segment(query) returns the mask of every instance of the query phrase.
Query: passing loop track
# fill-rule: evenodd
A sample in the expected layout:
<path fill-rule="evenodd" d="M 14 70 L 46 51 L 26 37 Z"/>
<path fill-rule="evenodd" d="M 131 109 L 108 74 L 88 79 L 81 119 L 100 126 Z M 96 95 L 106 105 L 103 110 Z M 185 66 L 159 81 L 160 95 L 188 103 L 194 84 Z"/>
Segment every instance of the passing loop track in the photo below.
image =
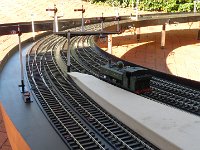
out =
<path fill-rule="evenodd" d="M 99 106 L 90 98 L 78 88 L 75 84 L 68 76 L 64 76 L 61 71 L 56 62 L 55 57 L 56 52 L 54 52 L 64 46 L 61 46 L 66 43 L 66 39 L 62 37 L 51 35 L 37 42 L 27 56 L 27 70 L 30 83 L 33 91 L 37 97 L 38 103 L 42 110 L 53 126 L 65 142 L 70 149 L 158 149 L 150 143 L 139 135 L 127 127 L 105 111 L 104 109 Z M 86 69 L 74 59 L 74 62 L 78 64 L 80 68 L 86 71 L 92 68 Z M 78 69 L 75 66 L 74 69 Z"/>

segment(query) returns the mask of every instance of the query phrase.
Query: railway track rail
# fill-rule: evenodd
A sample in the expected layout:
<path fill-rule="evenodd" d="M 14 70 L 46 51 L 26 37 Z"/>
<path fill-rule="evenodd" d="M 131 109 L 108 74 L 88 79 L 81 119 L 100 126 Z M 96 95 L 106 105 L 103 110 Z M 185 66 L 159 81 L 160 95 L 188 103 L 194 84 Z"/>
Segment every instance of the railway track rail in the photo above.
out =
<path fill-rule="evenodd" d="M 194 90 L 191 89 L 175 83 L 158 78 L 154 77 L 153 78 L 150 83 L 151 84 L 152 92 L 144 94 L 142 95 L 144 96 L 157 101 L 167 104 L 180 109 L 194 114 L 200 116 L 200 91 Z"/>
<path fill-rule="evenodd" d="M 120 122 L 115 118 L 109 114 L 99 106 L 90 98 L 78 88 L 75 84 L 68 76 L 64 76 L 61 71 L 56 62 L 54 54 L 54 50 L 59 49 L 59 45 L 66 43 L 65 38 L 60 37 L 52 35 L 38 42 L 32 49 L 27 56 L 27 70 L 29 79 L 33 90 L 38 100 L 38 103 L 48 119 L 70 149 L 157 149 L 157 148 L 139 135 L 130 129 Z"/>

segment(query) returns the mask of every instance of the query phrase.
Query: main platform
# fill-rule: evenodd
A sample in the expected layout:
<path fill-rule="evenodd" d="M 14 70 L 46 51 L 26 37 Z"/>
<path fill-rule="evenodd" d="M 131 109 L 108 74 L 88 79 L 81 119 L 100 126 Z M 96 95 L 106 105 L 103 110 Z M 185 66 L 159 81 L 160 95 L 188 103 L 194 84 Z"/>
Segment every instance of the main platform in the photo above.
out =
<path fill-rule="evenodd" d="M 200 129 L 200 118 L 196 116 L 177 109 L 154 101 L 145 98 L 130 92 L 124 90 L 105 82 L 90 75 L 73 72 L 69 73 L 69 74 L 76 84 L 93 99 L 101 106 L 125 124 L 158 147 L 163 150 L 176 150 L 180 149 L 191 150 L 199 150 L 200 146 L 200 141 L 199 143 L 200 135 L 199 133 Z"/>

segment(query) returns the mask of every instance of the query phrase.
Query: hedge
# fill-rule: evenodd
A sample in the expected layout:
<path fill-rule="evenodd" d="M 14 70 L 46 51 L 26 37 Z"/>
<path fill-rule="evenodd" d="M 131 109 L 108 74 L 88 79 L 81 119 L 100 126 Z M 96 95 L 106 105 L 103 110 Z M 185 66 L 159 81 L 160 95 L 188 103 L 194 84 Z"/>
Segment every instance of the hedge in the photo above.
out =
<path fill-rule="evenodd" d="M 140 10 L 151 11 L 156 11 L 173 12 L 192 12 L 194 9 L 194 1 L 192 0 L 140 0 L 139 8 Z M 132 7 L 132 1 L 133 1 L 134 7 L 136 7 L 136 1 L 138 0 L 94 0 L 90 0 L 91 3 L 105 3 L 112 6 L 123 7 Z M 200 12 L 200 0 L 199 1 L 199 3 L 197 3 L 197 11 Z"/>

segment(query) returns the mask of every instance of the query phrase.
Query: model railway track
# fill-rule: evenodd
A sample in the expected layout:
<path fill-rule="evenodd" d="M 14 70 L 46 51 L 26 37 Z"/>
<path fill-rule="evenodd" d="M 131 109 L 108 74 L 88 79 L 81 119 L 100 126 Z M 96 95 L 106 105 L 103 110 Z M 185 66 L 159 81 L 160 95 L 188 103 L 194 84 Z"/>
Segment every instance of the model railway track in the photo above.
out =
<path fill-rule="evenodd" d="M 200 92 L 195 90 L 190 89 L 186 87 L 168 81 L 154 77 L 152 78 L 150 85 L 151 83 L 152 92 L 144 94 L 143 95 L 151 99 L 167 104 L 175 107 L 186 111 L 200 116 Z"/>
<path fill-rule="evenodd" d="M 99 70 L 101 65 L 106 65 L 104 64 L 108 63 L 108 59 L 104 58 L 101 54 L 96 51 L 94 51 L 92 47 L 89 44 L 90 41 L 88 40 L 92 37 L 84 36 L 86 37 L 74 37 L 73 42 L 72 40 L 71 44 L 73 48 L 71 53 L 72 55 L 72 71 L 77 71 L 77 70 L 73 68 L 73 63 L 74 59 L 78 64 L 81 64 L 82 68 L 85 68 L 84 72 L 90 74 L 95 75 L 93 76 L 99 77 Z M 62 57 L 65 63 L 67 62 L 67 52 L 65 51 L 61 51 L 62 55 Z M 65 45 L 64 45 L 63 47 L 68 47 Z M 66 49 L 68 48 L 64 48 Z M 80 72 L 82 72 L 81 70 Z"/>
<path fill-rule="evenodd" d="M 46 116 L 50 121 L 52 125 L 60 135 L 70 149 L 139 149 L 158 149 L 150 143 L 139 135 L 127 127 L 105 111 L 104 109 L 99 106 L 90 98 L 78 88 L 75 84 L 68 76 L 64 76 L 56 63 L 54 54 L 54 50 L 59 49 L 59 46 L 66 42 L 67 39 L 56 36 L 50 36 L 45 38 L 37 43 L 35 45 L 29 53 L 27 57 L 27 70 L 30 83 L 35 94 L 37 96 L 38 102 Z M 80 68 L 74 65 L 74 69 L 84 69 L 79 66 Z"/>
<path fill-rule="evenodd" d="M 177 108 L 188 112 L 199 116 L 200 114 L 200 91 L 190 89 L 179 84 L 175 83 L 153 76 L 152 81 L 151 79 L 150 85 L 152 90 L 153 91 L 148 93 L 142 94 L 140 95 L 149 99 L 163 103 Z M 92 74 L 98 77 L 98 73 L 100 66 L 101 65 L 105 65 L 103 64 L 107 63 L 108 58 L 103 58 L 103 56 L 90 46 L 89 41 L 90 37 L 78 38 L 77 36 L 75 44 L 76 43 L 80 43 L 75 45 L 78 45 L 73 47 L 75 48 L 71 50 L 75 52 L 73 52 L 77 61 L 90 70 L 89 74 Z"/>
<path fill-rule="evenodd" d="M 104 64 L 108 63 L 107 59 L 106 59 L 92 49 L 92 48 L 88 43 L 88 38 L 87 36 L 82 38 L 83 42 L 82 40 L 83 44 L 81 45 L 80 45 L 75 49 L 76 53 L 81 60 L 85 65 L 86 67 L 87 65 L 90 69 L 91 70 L 96 74 L 97 74 L 97 76 L 99 75 L 100 65 L 106 65 Z M 81 39 L 80 37 L 79 40 Z M 81 43 L 80 41 L 79 43 Z"/>
<path fill-rule="evenodd" d="M 71 57 L 71 69 L 76 72 L 80 72 L 85 73 L 90 71 L 88 70 L 81 64 L 73 57 Z M 67 44 L 67 40 L 66 40 L 62 47 L 62 50 L 60 50 L 60 54 L 61 58 L 64 60 L 66 67 L 67 65 L 67 46 L 65 46 L 69 44 Z M 74 44 L 75 38 L 73 38 L 71 42 L 72 43 Z"/>
<path fill-rule="evenodd" d="M 79 120 L 73 114 L 69 108 L 64 107 L 64 105 L 62 101 L 59 97 L 56 92 L 53 91 L 52 86 L 50 86 L 50 81 L 49 83 L 48 79 L 43 76 L 44 69 L 45 69 L 42 61 L 43 59 L 43 52 L 38 50 L 35 56 L 35 64 L 32 65 L 32 74 L 33 72 L 32 78 L 35 86 L 37 90 L 34 91 L 36 95 L 39 100 L 42 107 L 43 108 L 54 126 L 71 149 L 88 149 L 92 148 L 97 149 L 102 149 L 101 145 L 91 136 L 77 120 Z M 49 49 L 51 45 L 47 44 L 50 45 L 45 48 Z M 42 50 L 46 49 L 42 46 Z M 84 137 L 80 137 L 84 135 Z"/>

